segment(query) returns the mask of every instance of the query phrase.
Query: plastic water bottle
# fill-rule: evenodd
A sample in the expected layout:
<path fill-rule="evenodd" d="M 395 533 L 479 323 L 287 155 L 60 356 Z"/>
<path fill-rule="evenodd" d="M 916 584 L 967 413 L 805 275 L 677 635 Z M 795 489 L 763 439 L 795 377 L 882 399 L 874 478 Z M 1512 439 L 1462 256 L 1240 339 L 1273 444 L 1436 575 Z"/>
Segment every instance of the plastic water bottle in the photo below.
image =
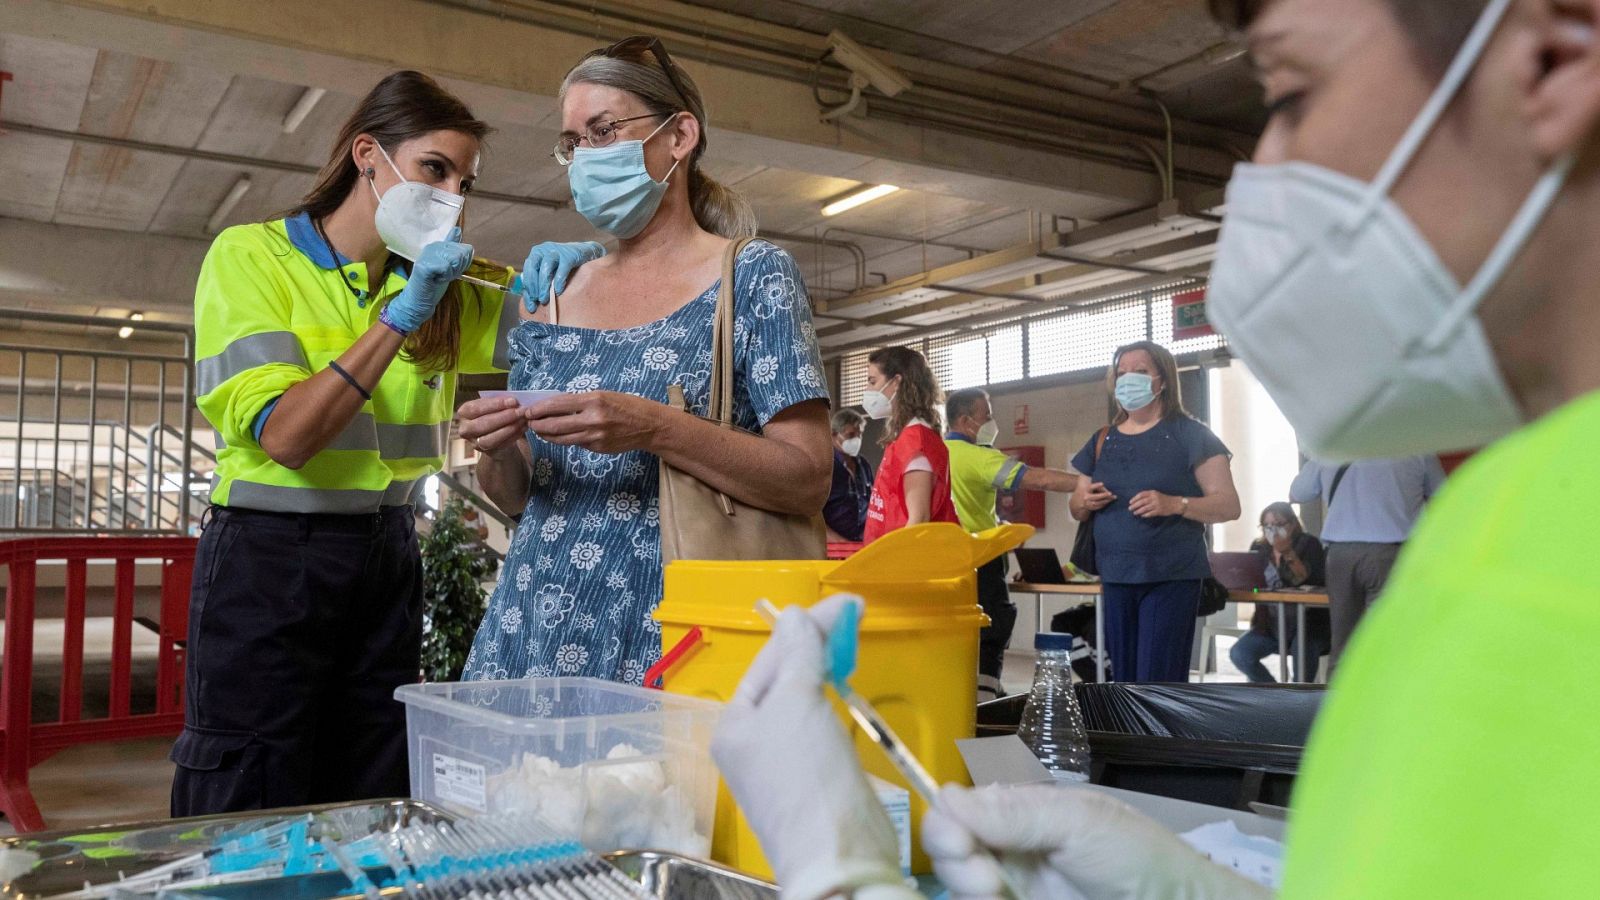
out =
<path fill-rule="evenodd" d="M 1034 681 L 1020 721 L 1018 735 L 1058 781 L 1086 782 L 1090 777 L 1090 753 L 1081 711 L 1073 690 L 1073 679 L 1070 659 L 1073 636 L 1069 634 L 1041 632 L 1036 635 L 1035 646 L 1038 657 Z"/>

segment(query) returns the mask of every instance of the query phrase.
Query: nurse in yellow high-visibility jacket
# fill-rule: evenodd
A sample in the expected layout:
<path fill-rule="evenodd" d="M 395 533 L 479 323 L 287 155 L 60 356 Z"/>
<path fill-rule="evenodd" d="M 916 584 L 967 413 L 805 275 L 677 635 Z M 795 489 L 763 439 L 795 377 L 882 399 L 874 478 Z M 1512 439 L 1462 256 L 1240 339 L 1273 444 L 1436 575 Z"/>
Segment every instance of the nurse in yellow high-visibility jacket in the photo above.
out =
<path fill-rule="evenodd" d="M 189 628 L 185 727 L 174 748 L 174 816 L 409 794 L 404 716 L 392 690 L 418 678 L 422 611 L 421 567 L 410 503 L 419 482 L 441 469 L 458 374 L 504 370 L 507 331 L 518 321 L 518 294 L 458 282 L 463 273 L 507 285 L 513 272 L 473 261 L 471 246 L 458 242 L 462 203 L 477 174 L 481 141 L 490 129 L 460 101 L 419 72 L 396 72 L 374 87 L 345 124 L 315 187 L 287 218 L 230 228 L 218 236 L 204 262 L 196 291 L 197 405 L 216 430 L 219 448 L 211 512 L 197 551 Z M 591 256 L 603 251 L 591 243 L 575 252 Z"/>

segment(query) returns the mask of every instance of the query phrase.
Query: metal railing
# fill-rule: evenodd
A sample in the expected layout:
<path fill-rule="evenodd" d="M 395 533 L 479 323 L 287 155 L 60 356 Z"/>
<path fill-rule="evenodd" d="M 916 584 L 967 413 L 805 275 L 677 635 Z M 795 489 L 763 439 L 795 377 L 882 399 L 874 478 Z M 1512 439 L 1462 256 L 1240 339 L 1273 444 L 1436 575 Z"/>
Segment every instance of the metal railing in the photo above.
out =
<path fill-rule="evenodd" d="M 214 454 L 193 442 L 194 334 L 188 325 L 143 321 L 136 328 L 181 339 L 181 352 L 139 351 L 0 342 L 0 533 L 49 533 L 188 534 L 204 509 Z M 0 313 L 0 320 L 83 327 L 94 333 L 112 332 L 128 325 L 127 320 L 13 309 Z"/>
<path fill-rule="evenodd" d="M 448 471 L 441 471 L 435 475 L 442 489 L 456 495 L 470 508 L 475 509 L 503 528 L 508 542 L 517 525 L 516 521 L 502 512 L 493 503 Z M 482 538 L 477 538 L 473 542 L 478 551 L 490 559 L 494 565 L 494 573 L 498 573 L 500 564 L 504 562 L 505 556 Z M 440 511 L 428 503 L 427 492 L 422 492 L 417 507 L 419 522 L 426 522 L 429 526 Z"/>

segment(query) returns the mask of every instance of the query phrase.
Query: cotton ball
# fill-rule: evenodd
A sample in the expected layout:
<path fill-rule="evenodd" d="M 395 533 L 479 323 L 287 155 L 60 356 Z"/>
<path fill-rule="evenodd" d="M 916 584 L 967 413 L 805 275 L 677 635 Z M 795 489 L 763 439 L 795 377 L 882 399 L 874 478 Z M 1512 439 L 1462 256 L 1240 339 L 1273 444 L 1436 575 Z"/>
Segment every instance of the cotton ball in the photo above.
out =
<path fill-rule="evenodd" d="M 640 796 L 652 796 L 661 792 L 666 786 L 666 772 L 657 760 L 642 760 L 637 763 L 629 764 L 625 763 L 605 766 L 602 770 L 610 777 L 618 781 L 626 789 Z M 607 754 L 607 761 L 633 758 L 643 756 L 638 750 L 627 744 L 619 744 Z"/>
<path fill-rule="evenodd" d="M 516 768 L 489 779 L 496 811 L 535 813 L 563 834 L 578 833 L 584 844 L 600 853 L 621 849 L 661 849 L 701 856 L 709 852 L 709 838 L 695 830 L 695 809 L 683 788 L 669 783 L 669 773 L 659 760 L 645 756 L 638 747 L 624 743 L 613 746 L 602 760 L 566 769 L 553 760 L 534 754 L 525 754 Z"/>

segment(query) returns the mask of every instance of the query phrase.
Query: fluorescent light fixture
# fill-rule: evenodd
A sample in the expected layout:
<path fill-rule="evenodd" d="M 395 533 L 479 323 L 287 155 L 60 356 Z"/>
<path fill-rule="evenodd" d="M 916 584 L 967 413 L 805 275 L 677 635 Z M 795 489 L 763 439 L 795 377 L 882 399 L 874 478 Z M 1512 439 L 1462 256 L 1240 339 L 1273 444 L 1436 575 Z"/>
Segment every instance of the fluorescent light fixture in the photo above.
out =
<path fill-rule="evenodd" d="M 844 195 L 830 202 L 823 206 L 821 212 L 823 216 L 834 216 L 868 203 L 882 198 L 900 190 L 897 186 L 884 184 L 871 186 Z"/>
<path fill-rule="evenodd" d="M 326 89 L 318 88 L 307 88 L 286 115 L 283 122 L 282 129 L 283 133 L 290 134 L 295 132 L 326 93 Z"/>
<path fill-rule="evenodd" d="M 251 187 L 251 178 L 247 175 L 241 175 L 210 217 L 206 225 L 206 232 L 215 233 L 220 231 L 224 222 Z"/>
<path fill-rule="evenodd" d="M 132 326 L 125 325 L 118 330 L 118 337 L 121 339 L 126 339 L 130 337 L 134 330 Z M 135 311 L 129 315 L 129 320 L 135 322 L 139 322 L 144 320 L 144 313 Z"/>

